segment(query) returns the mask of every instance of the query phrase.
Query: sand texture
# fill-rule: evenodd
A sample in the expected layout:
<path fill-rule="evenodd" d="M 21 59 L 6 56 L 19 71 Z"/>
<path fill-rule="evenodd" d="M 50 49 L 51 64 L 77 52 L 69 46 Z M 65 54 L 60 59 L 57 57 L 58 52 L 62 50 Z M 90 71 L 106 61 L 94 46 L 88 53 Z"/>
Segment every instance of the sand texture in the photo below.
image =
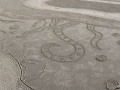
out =
<path fill-rule="evenodd" d="M 120 90 L 120 20 L 119 13 L 120 9 L 119 0 L 78 0 L 53 0 L 49 1 L 43 0 L 0 0 L 0 90 Z M 95 3 L 97 4 L 91 6 L 88 4 L 92 4 Z"/>

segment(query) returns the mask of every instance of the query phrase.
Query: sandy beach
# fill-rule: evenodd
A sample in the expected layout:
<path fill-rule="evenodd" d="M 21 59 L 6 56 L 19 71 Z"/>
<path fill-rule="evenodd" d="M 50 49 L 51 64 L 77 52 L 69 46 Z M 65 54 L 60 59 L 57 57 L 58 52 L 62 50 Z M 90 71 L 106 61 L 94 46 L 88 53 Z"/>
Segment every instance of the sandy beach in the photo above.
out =
<path fill-rule="evenodd" d="M 45 0 L 0 0 L 0 90 L 119 90 L 120 88 L 120 52 L 120 8 L 120 0 L 49 0 L 51 1 Z"/>

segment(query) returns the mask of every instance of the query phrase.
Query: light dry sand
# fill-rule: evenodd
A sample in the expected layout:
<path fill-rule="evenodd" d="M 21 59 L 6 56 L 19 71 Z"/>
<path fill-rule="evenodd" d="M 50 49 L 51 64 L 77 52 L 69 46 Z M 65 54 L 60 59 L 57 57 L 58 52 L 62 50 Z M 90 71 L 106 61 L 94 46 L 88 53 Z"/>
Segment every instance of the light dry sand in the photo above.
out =
<path fill-rule="evenodd" d="M 119 66 L 120 60 L 120 27 L 119 14 L 114 13 L 109 13 L 91 10 L 82 10 L 84 9 L 77 10 L 70 8 L 64 8 L 49 6 L 39 0 L 0 0 L 0 51 L 0 90 L 113 90 L 117 89 L 119 90 L 120 86 L 120 64 Z"/>
<path fill-rule="evenodd" d="M 19 79 L 20 75 L 20 71 L 16 61 L 11 57 L 8 55 L 4 53 L 0 52 L 0 90 L 18 90 L 17 85 L 17 83 Z"/>

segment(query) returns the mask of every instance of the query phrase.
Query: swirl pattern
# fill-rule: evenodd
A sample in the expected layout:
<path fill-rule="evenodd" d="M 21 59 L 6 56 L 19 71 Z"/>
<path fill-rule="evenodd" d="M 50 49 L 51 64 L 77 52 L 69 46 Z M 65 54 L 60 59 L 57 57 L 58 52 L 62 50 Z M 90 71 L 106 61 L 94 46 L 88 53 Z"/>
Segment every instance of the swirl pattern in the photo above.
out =
<path fill-rule="evenodd" d="M 44 45 L 43 45 L 41 50 L 44 55 L 45 56 L 50 59 L 61 62 L 70 62 L 77 61 L 83 57 L 85 53 L 85 51 L 84 46 L 83 46 L 77 42 L 67 36 L 63 33 L 64 28 L 65 28 L 79 24 L 79 22 L 68 22 L 70 23 L 63 24 L 58 26 L 54 28 L 53 27 L 53 31 L 56 36 L 64 41 L 69 44 L 73 46 L 74 46 L 75 51 L 71 54 L 66 56 L 58 56 L 53 54 L 49 49 L 54 46 L 60 46 L 58 44 L 52 43 L 48 43 Z"/>
<path fill-rule="evenodd" d="M 102 35 L 100 32 L 95 31 L 95 26 L 93 25 L 87 25 L 87 29 L 95 35 L 93 38 L 92 40 L 91 38 L 91 45 L 95 48 L 99 50 L 101 50 L 101 49 L 98 45 L 99 42 L 103 36 Z"/>

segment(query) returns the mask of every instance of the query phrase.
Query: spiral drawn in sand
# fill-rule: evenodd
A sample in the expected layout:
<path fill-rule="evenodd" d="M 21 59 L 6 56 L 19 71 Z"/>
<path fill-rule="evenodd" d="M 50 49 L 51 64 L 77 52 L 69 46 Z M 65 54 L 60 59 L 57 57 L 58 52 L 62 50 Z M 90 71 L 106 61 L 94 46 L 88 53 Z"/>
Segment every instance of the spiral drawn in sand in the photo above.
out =
<path fill-rule="evenodd" d="M 74 52 L 69 55 L 65 56 L 58 56 L 53 54 L 50 50 L 51 47 L 56 46 L 60 46 L 58 44 L 52 43 L 48 43 L 44 45 L 42 45 L 41 50 L 44 55 L 45 56 L 50 59 L 55 61 L 64 62 L 71 62 L 80 60 L 83 56 L 84 56 L 85 52 L 84 46 L 70 38 L 63 33 L 64 28 L 65 28 L 79 24 L 79 22 L 71 22 L 64 24 L 54 27 L 53 26 L 53 31 L 56 36 L 64 41 L 69 44 L 73 46 L 75 50 Z"/>
<path fill-rule="evenodd" d="M 87 29 L 94 34 L 94 36 L 91 40 L 91 45 L 95 48 L 99 50 L 101 50 L 101 49 L 98 45 L 99 42 L 103 36 L 102 35 L 100 32 L 95 31 L 95 26 L 93 25 L 88 25 L 87 23 Z"/>

